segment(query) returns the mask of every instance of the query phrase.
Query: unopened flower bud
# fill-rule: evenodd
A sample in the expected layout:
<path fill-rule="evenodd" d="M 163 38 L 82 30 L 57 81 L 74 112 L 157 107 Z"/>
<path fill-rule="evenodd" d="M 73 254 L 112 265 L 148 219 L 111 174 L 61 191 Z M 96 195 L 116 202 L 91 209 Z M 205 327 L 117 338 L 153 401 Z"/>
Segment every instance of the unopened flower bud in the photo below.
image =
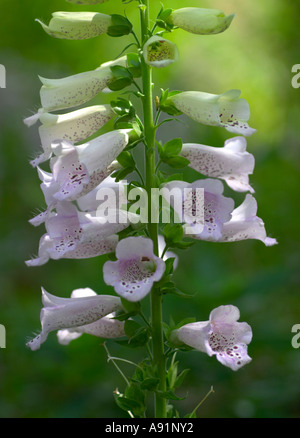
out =
<path fill-rule="evenodd" d="M 217 34 L 222 32 L 226 30 L 230 25 L 235 15 L 236 14 L 232 14 L 227 17 L 222 11 L 213 9 L 208 9 L 198 8 L 188 7 L 190 8 L 185 8 L 174 10 L 167 20 L 168 23 L 180 28 L 191 33 L 203 35 L 213 34 Z"/>

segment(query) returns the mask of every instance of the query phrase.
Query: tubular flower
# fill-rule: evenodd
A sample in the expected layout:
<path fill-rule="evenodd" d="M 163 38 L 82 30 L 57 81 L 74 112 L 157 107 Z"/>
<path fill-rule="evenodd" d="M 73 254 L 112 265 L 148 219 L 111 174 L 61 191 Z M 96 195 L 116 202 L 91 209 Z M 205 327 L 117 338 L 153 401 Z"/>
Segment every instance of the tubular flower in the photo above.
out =
<path fill-rule="evenodd" d="M 127 196 L 127 181 L 122 181 L 116 182 L 116 180 L 110 176 L 109 176 L 90 192 L 76 200 L 81 211 L 91 211 L 96 210 L 100 211 L 100 208 L 105 209 L 120 209 L 128 203 Z"/>
<path fill-rule="evenodd" d="M 62 39 L 79 40 L 93 38 L 106 33 L 112 24 L 111 16 L 106 14 L 91 12 L 60 12 L 52 13 L 52 18 L 48 26 L 39 20 L 35 20 L 40 23 L 46 33 L 53 37 Z"/>
<path fill-rule="evenodd" d="M 248 102 L 244 99 L 240 98 L 241 90 L 230 90 L 220 95 L 216 95 L 203 92 L 193 91 L 181 92 L 169 97 L 167 100 L 172 104 L 180 111 L 194 120 L 205 125 L 225 127 L 227 131 L 246 136 L 252 135 L 256 130 L 249 127 L 247 122 L 250 117 L 250 111 Z"/>
<path fill-rule="evenodd" d="M 231 220 L 223 224 L 222 235 L 218 240 L 218 242 L 232 242 L 253 239 L 261 240 L 266 246 L 272 246 L 278 243 L 276 239 L 268 237 L 267 236 L 264 223 L 260 218 L 256 216 L 257 210 L 257 203 L 253 195 L 247 194 L 245 200 L 240 206 L 233 210 Z M 201 235 L 190 235 L 187 237 L 192 237 L 201 240 L 216 240 L 212 238 L 202 238 Z"/>
<path fill-rule="evenodd" d="M 143 54 L 145 62 L 149 65 L 155 67 L 160 68 L 165 67 L 174 62 L 178 60 L 178 53 L 177 46 L 172 42 L 161 37 L 154 35 L 146 42 L 143 48 Z"/>
<path fill-rule="evenodd" d="M 109 121 L 115 114 L 110 105 L 97 105 L 58 115 L 49 113 L 42 113 L 38 116 L 42 124 L 39 128 L 39 131 L 43 153 L 31 162 L 34 167 L 50 158 L 52 153 L 51 148 L 51 144 L 58 139 L 65 140 L 76 143 L 83 141 L 95 133 Z M 26 124 L 28 119 L 25 119 Z"/>
<path fill-rule="evenodd" d="M 234 200 L 223 196 L 224 187 L 222 181 L 211 179 L 201 179 L 190 184 L 182 181 L 173 181 L 165 185 L 161 191 L 166 200 L 169 197 L 171 205 L 179 217 L 184 219 L 180 221 L 185 223 L 184 228 L 186 235 L 190 234 L 200 236 L 204 240 L 208 239 L 219 240 L 222 236 L 223 224 L 229 221 L 234 207 Z M 174 189 L 181 192 L 181 202 L 174 202 L 174 198 L 169 196 Z M 199 196 L 197 191 L 201 190 L 203 196 Z"/>
<path fill-rule="evenodd" d="M 194 7 L 189 7 L 176 10 L 172 12 L 167 21 L 168 23 L 180 28 L 190 33 L 203 35 L 216 34 L 223 32 L 229 27 L 235 15 L 236 14 L 232 14 L 227 17 L 223 12 L 219 10 L 198 8 Z"/>
<path fill-rule="evenodd" d="M 87 193 L 93 189 L 109 175 L 118 165 L 114 161 L 117 157 L 127 145 L 129 140 L 128 130 L 116 130 L 105 134 L 94 139 L 87 143 L 78 146 L 66 141 L 59 141 L 52 143 L 51 148 L 56 157 L 51 159 L 50 166 L 53 173 L 45 172 L 39 169 L 39 175 L 42 181 L 42 189 L 44 193 L 47 205 L 51 205 L 54 201 L 74 200 Z"/>
<path fill-rule="evenodd" d="M 29 266 L 39 266 L 45 264 L 50 259 L 70 258 L 75 259 L 89 258 L 112 252 L 115 250 L 118 240 L 117 233 L 128 227 L 130 224 L 127 212 L 121 210 L 115 211 L 110 211 L 108 216 L 98 216 L 97 211 L 89 212 L 80 212 L 71 202 L 61 202 L 56 205 L 56 213 L 52 212 L 48 213 L 44 218 L 47 233 L 40 238 L 38 257 L 25 263 Z M 34 226 L 39 223 L 33 221 Z"/>
<path fill-rule="evenodd" d="M 247 345 L 252 341 L 252 331 L 250 326 L 245 322 L 237 322 L 240 317 L 240 313 L 238 308 L 232 305 L 225 305 L 214 309 L 210 314 L 209 321 L 190 323 L 183 326 L 178 329 L 171 332 L 170 338 L 171 342 L 178 344 L 183 343 L 187 345 L 211 356 L 216 355 L 217 360 L 222 364 L 230 368 L 235 371 L 252 361 L 247 352 Z"/>
<path fill-rule="evenodd" d="M 79 289 L 74 291 L 71 298 L 63 298 L 57 297 L 47 292 L 42 287 L 42 299 L 43 307 L 40 315 L 42 330 L 40 334 L 26 344 L 32 351 L 39 349 L 42 343 L 45 342 L 50 332 L 63 329 L 77 329 L 81 330 L 84 326 L 96 324 L 104 317 L 116 311 L 122 310 L 121 300 L 117 297 L 106 295 L 98 295 L 90 289 Z"/>
<path fill-rule="evenodd" d="M 38 120 L 43 112 L 55 111 L 75 107 L 84 104 L 93 98 L 108 86 L 113 79 L 113 74 L 110 67 L 117 66 L 127 67 L 127 58 L 125 56 L 113 61 L 107 62 L 101 65 L 97 69 L 58 79 L 50 79 L 38 76 L 43 85 L 40 91 L 40 95 L 42 107 L 38 112 L 38 113 L 25 119 L 25 123 L 30 126 Z"/>
<path fill-rule="evenodd" d="M 112 285 L 117 293 L 126 300 L 134 302 L 139 301 L 145 297 L 151 290 L 154 282 L 159 281 L 163 276 L 165 269 L 165 262 L 160 258 L 154 255 L 153 248 L 153 243 L 150 239 L 139 236 L 140 237 L 129 237 L 124 239 L 119 242 L 116 248 L 116 253 L 117 261 L 109 261 L 104 264 L 103 269 L 104 280 L 108 285 Z"/>
<path fill-rule="evenodd" d="M 120 337 L 125 336 L 124 325 L 124 321 L 119 321 L 116 319 L 114 319 L 116 312 L 114 312 L 102 317 L 96 321 L 88 324 L 72 328 L 69 328 L 58 330 L 57 335 L 59 343 L 63 345 L 68 345 L 71 341 L 76 339 L 80 337 L 84 333 L 103 338 L 110 339 L 116 338 Z M 98 296 L 92 289 L 88 288 L 74 290 L 71 294 L 71 298 L 82 298 L 94 296 Z M 120 307 L 115 310 L 122 310 L 122 307 L 120 299 L 119 300 Z"/>
<path fill-rule="evenodd" d="M 225 141 L 224 147 L 220 148 L 212 147 L 199 144 L 183 144 L 180 155 L 188 159 L 190 162 L 189 166 L 204 175 L 211 177 L 220 178 L 226 181 L 229 187 L 234 190 L 240 192 L 249 191 L 253 193 L 253 189 L 249 184 L 249 174 L 253 174 L 255 160 L 252 154 L 246 152 L 247 143 L 245 137 L 235 137 Z"/>

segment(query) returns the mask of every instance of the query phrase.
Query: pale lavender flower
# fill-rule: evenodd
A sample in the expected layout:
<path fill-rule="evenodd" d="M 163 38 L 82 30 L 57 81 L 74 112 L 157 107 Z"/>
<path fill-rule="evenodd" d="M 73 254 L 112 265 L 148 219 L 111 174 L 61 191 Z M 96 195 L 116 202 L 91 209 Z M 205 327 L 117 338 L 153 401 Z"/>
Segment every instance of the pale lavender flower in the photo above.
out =
<path fill-rule="evenodd" d="M 79 289 L 74 291 L 71 298 L 61 298 L 53 295 L 47 292 L 42 287 L 42 299 L 43 307 L 40 315 L 42 330 L 40 334 L 26 344 L 33 351 L 40 349 L 41 344 L 45 342 L 50 332 L 63 329 L 82 330 L 86 326 L 91 327 L 92 324 L 97 324 L 100 320 L 113 312 L 122 310 L 122 306 L 120 298 L 109 295 L 98 295 L 90 289 Z M 118 337 L 124 333 L 117 330 L 115 333 Z M 100 334 L 100 332 L 94 329 L 95 333 Z M 86 331 L 89 332 L 89 327 Z"/>
<path fill-rule="evenodd" d="M 222 232 L 223 224 L 227 222 L 231 219 L 231 214 L 234 208 L 234 200 L 223 196 L 224 185 L 221 181 L 213 179 L 201 179 L 192 183 L 188 183 L 183 181 L 173 181 L 165 185 L 162 190 L 163 196 L 168 199 L 178 216 L 183 218 L 185 222 L 184 229 L 187 234 L 191 234 L 195 233 L 204 240 L 208 239 L 219 240 L 222 236 Z M 174 189 L 180 190 L 182 194 L 182 203 L 174 203 L 173 199 L 170 195 Z M 203 189 L 204 193 L 203 198 L 198 196 L 196 190 Z M 203 219 L 197 217 L 198 211 L 203 214 Z M 200 221 L 203 220 L 202 227 Z"/>
<path fill-rule="evenodd" d="M 77 199 L 77 203 L 81 211 L 94 211 L 98 209 L 100 212 L 99 206 L 102 210 L 116 209 L 120 209 L 128 203 L 127 196 L 127 191 L 128 183 L 125 179 L 118 182 L 110 176 L 108 176 L 96 187 L 93 190 Z"/>
<path fill-rule="evenodd" d="M 245 322 L 237 322 L 240 317 L 240 313 L 238 308 L 232 305 L 225 305 L 214 309 L 210 314 L 209 321 L 191 323 L 184 325 L 178 329 L 171 332 L 170 339 L 174 344 L 182 343 L 198 350 L 206 353 L 210 356 L 216 355 L 216 357 L 219 362 L 235 371 L 252 361 L 247 352 L 247 345 L 252 341 L 252 331 L 250 326 Z"/>
<path fill-rule="evenodd" d="M 92 212 L 80 212 L 71 202 L 59 202 L 56 207 L 56 213 L 50 212 L 45 219 L 45 225 L 47 233 L 42 236 L 39 245 L 38 257 L 25 263 L 29 266 L 37 266 L 45 264 L 50 259 L 70 258 L 75 259 L 89 258 L 112 252 L 115 250 L 118 241 L 118 237 L 115 233 L 119 232 L 129 226 L 129 221 L 128 216 L 125 211 L 110 211 L 107 217 L 99 216 L 96 211 Z M 109 215 L 113 215 L 111 221 Z"/>
<path fill-rule="evenodd" d="M 139 301 L 145 297 L 151 290 L 154 282 L 159 281 L 163 276 L 165 269 L 165 262 L 160 258 L 154 255 L 153 248 L 153 243 L 151 239 L 140 236 L 138 237 L 129 237 L 121 240 L 116 247 L 116 253 L 117 261 L 109 261 L 104 264 L 103 271 L 104 280 L 108 285 L 112 285 L 117 293 L 126 300 L 134 302 Z"/>
<path fill-rule="evenodd" d="M 77 146 L 70 142 L 63 140 L 52 143 L 52 150 L 56 156 L 51 160 L 50 165 L 52 173 L 43 171 L 38 168 L 39 176 L 42 181 L 41 187 L 45 197 L 46 202 L 49 206 L 55 201 L 74 200 L 94 189 L 100 183 L 115 170 L 119 167 L 115 160 L 116 158 L 128 144 L 129 139 L 128 130 L 117 130 L 105 134 L 94 139 L 87 143 Z"/>
<path fill-rule="evenodd" d="M 245 200 L 240 206 L 233 210 L 231 219 L 227 222 L 223 224 L 222 235 L 218 240 L 220 242 L 232 242 L 253 239 L 261 240 L 266 246 L 272 246 L 277 244 L 277 240 L 267 236 L 263 220 L 257 216 L 257 202 L 253 196 L 247 193 Z M 192 237 L 201 240 L 215 240 L 212 238 L 204 238 L 200 235 L 190 235 L 186 237 Z"/>
<path fill-rule="evenodd" d="M 253 193 L 253 189 L 249 184 L 249 174 L 253 173 L 255 161 L 254 156 L 246 151 L 247 143 L 245 138 L 240 136 L 226 140 L 224 147 L 213 147 L 200 144 L 183 144 L 180 155 L 188 159 L 190 162 L 189 166 L 205 176 L 220 178 L 226 181 L 229 187 L 234 190 L 240 192 L 249 191 Z"/>
<path fill-rule="evenodd" d="M 120 337 L 125 336 L 124 325 L 124 321 L 120 321 L 116 318 L 115 320 L 116 312 L 114 312 L 102 317 L 96 321 L 88 324 L 72 328 L 67 328 L 58 330 L 57 335 L 59 343 L 63 345 L 67 345 L 73 340 L 77 339 L 85 333 L 98 337 L 102 338 L 111 339 Z M 71 298 L 81 298 L 93 296 L 98 296 L 92 289 L 88 288 L 74 290 L 71 294 Z M 119 300 L 120 305 L 118 310 L 122 310 L 122 307 L 120 299 Z"/>

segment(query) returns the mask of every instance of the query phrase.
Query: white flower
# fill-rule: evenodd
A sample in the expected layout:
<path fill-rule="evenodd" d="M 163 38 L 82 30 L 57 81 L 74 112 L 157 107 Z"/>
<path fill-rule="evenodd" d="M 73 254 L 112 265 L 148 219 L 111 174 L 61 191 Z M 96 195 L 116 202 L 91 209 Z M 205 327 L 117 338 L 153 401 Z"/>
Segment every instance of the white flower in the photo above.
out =
<path fill-rule="evenodd" d="M 190 162 L 189 166 L 199 172 L 206 176 L 224 179 L 229 187 L 236 191 L 241 192 L 247 191 L 254 192 L 253 188 L 249 184 L 249 174 L 253 174 L 255 160 L 252 154 L 246 152 L 247 143 L 245 137 L 235 137 L 225 141 L 224 147 L 212 147 L 199 144 L 183 144 L 180 155 L 188 159 Z"/>
<path fill-rule="evenodd" d="M 160 68 L 165 67 L 174 62 L 178 60 L 178 52 L 177 47 L 174 43 L 159 36 L 154 35 L 146 42 L 143 48 L 143 54 L 145 62 L 149 65 L 155 67 Z"/>
<path fill-rule="evenodd" d="M 235 371 L 251 361 L 247 351 L 247 345 L 252 341 L 252 331 L 250 326 L 244 322 L 237 322 L 240 317 L 240 313 L 238 308 L 232 305 L 221 306 L 213 310 L 210 314 L 209 321 L 191 323 L 184 325 L 178 329 L 171 332 L 170 339 L 174 344 L 183 343 L 202 352 L 204 352 L 210 356 L 215 355 L 219 362 Z"/>
<path fill-rule="evenodd" d="M 65 39 L 78 40 L 92 38 L 96 37 L 107 32 L 112 23 L 111 15 L 93 12 L 54 12 L 50 21 L 49 26 L 46 25 L 39 20 L 36 20 L 50 36 L 57 38 Z"/>
<path fill-rule="evenodd" d="M 252 135 L 256 130 L 249 127 L 247 122 L 250 117 L 250 111 L 248 102 L 244 99 L 240 98 L 241 90 L 230 90 L 220 95 L 216 95 L 203 92 L 194 91 L 180 92 L 169 97 L 167 101 L 175 106 L 180 111 L 194 120 L 205 125 L 225 127 L 230 132 L 247 136 Z"/>
<path fill-rule="evenodd" d="M 173 10 L 167 21 L 169 23 L 173 25 L 191 33 L 203 35 L 217 34 L 222 32 L 226 30 L 230 25 L 235 15 L 236 14 L 232 14 L 227 17 L 221 10 L 197 8 L 195 7 L 189 7 L 180 9 Z"/>
<path fill-rule="evenodd" d="M 25 119 L 25 123 L 30 126 L 38 120 L 43 112 L 62 110 L 78 106 L 83 104 L 89 101 L 106 88 L 113 79 L 113 74 L 110 67 L 118 65 L 118 66 L 127 67 L 127 57 L 124 56 L 113 61 L 110 61 L 100 65 L 97 69 L 58 79 L 50 79 L 39 76 L 39 78 L 43 84 L 40 91 L 40 95 L 42 107 L 37 114 Z"/>
<path fill-rule="evenodd" d="M 58 115 L 49 113 L 40 113 L 39 120 L 43 123 L 39 128 L 39 133 L 43 150 L 43 153 L 30 162 L 34 167 L 47 160 L 51 157 L 52 153 L 51 148 L 51 144 L 57 140 L 66 140 L 74 143 L 78 143 L 85 140 L 96 132 L 108 122 L 115 114 L 110 106 L 111 105 L 96 105 L 67 113 Z M 27 123 L 27 119 L 25 119 L 25 123 Z"/>
<path fill-rule="evenodd" d="M 57 297 L 47 292 L 42 287 L 42 301 L 44 306 L 41 311 L 40 315 L 42 330 L 40 334 L 26 344 L 34 351 L 40 348 L 41 344 L 46 341 L 49 333 L 57 330 L 68 329 L 74 334 L 78 330 L 79 335 L 84 332 L 86 326 L 87 333 L 93 334 L 97 336 L 101 336 L 99 325 L 102 318 L 116 311 L 122 310 L 122 305 L 119 298 L 111 295 L 98 295 L 89 288 L 84 289 L 80 289 L 73 291 L 71 298 L 63 298 Z M 123 335 L 122 326 L 117 323 L 115 328 L 110 331 L 110 337 L 118 337 Z"/>

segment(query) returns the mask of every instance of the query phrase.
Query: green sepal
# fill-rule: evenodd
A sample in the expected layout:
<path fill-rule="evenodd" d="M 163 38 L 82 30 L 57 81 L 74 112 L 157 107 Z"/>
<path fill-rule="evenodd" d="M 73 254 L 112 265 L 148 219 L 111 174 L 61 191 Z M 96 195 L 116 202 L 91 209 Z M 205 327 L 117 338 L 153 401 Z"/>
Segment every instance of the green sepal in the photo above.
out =
<path fill-rule="evenodd" d="M 166 9 L 162 8 L 159 13 L 157 17 L 156 22 L 157 26 L 164 29 L 169 32 L 170 32 L 173 30 L 174 26 L 170 23 L 167 22 L 167 21 L 171 14 L 173 10 L 174 9 L 168 8 Z"/>
<path fill-rule="evenodd" d="M 159 109 L 164 112 L 170 115 L 180 115 L 183 113 L 182 112 L 178 110 L 174 104 L 172 102 L 170 98 L 175 95 L 180 93 L 183 91 L 177 91 L 175 90 L 171 92 L 170 93 L 168 89 L 166 90 L 162 90 L 162 92 L 159 103 Z"/>

